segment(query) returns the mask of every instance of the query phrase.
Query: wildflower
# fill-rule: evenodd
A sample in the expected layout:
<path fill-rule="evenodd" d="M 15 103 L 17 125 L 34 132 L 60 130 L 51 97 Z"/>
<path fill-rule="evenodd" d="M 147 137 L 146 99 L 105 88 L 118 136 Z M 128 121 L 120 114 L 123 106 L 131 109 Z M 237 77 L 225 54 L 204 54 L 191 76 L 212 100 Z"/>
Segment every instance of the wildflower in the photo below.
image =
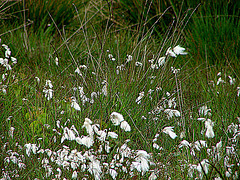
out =
<path fill-rule="evenodd" d="M 113 177 L 111 178 L 116 179 L 117 175 L 118 175 L 117 171 L 113 169 L 109 169 L 109 174 Z"/>
<path fill-rule="evenodd" d="M 178 136 L 174 133 L 176 132 L 173 132 L 173 128 L 175 127 L 166 127 L 161 131 L 167 134 L 173 139 L 174 139 Z"/>
<path fill-rule="evenodd" d="M 103 86 L 102 91 L 103 95 L 107 96 L 108 92 L 107 91 L 107 81 L 105 80 L 102 82 Z"/>
<path fill-rule="evenodd" d="M 217 76 L 221 76 L 221 72 L 219 72 L 218 71 Z"/>
<path fill-rule="evenodd" d="M 2 76 L 2 80 L 5 81 L 6 80 L 6 76 L 9 75 L 7 73 L 3 73 Z"/>
<path fill-rule="evenodd" d="M 164 65 L 165 63 L 166 56 L 165 58 L 165 56 L 158 59 L 158 65 L 159 67 Z"/>
<path fill-rule="evenodd" d="M 47 170 L 46 174 L 46 178 L 49 178 L 47 177 L 51 176 L 51 174 L 53 174 L 52 168 L 53 169 L 50 165 L 47 165 L 45 168 L 46 172 Z"/>
<path fill-rule="evenodd" d="M 155 143 L 153 143 L 153 148 L 158 149 L 156 150 L 161 150 L 162 148 L 163 147 L 159 148 L 161 147 L 157 144 Z"/>
<path fill-rule="evenodd" d="M 96 137 L 101 141 L 105 141 L 107 135 L 106 130 L 102 131 L 104 130 L 100 130 L 96 132 L 99 136 L 100 137 Z"/>
<path fill-rule="evenodd" d="M 211 109 L 207 109 L 209 108 L 205 105 L 201 107 L 200 106 L 199 113 L 201 115 L 207 116 L 205 115 L 211 116 Z"/>
<path fill-rule="evenodd" d="M 3 94 L 6 94 L 7 92 L 5 88 L 3 86 L 2 90 Z"/>
<path fill-rule="evenodd" d="M 206 141 L 200 140 L 197 141 L 193 144 L 195 148 L 199 151 L 200 151 L 200 148 L 207 147 L 207 145 Z"/>
<path fill-rule="evenodd" d="M 53 88 L 53 84 L 52 86 L 51 80 L 46 80 L 45 88 L 46 87 L 48 86 L 50 89 Z"/>
<path fill-rule="evenodd" d="M 88 67 L 85 65 L 80 65 L 79 68 L 86 70 L 87 70 Z"/>
<path fill-rule="evenodd" d="M 200 174 L 200 178 L 202 179 L 203 175 L 203 170 L 205 174 L 208 174 L 209 161 L 206 159 L 205 159 L 203 160 L 198 164 L 197 169 L 198 170 Z"/>
<path fill-rule="evenodd" d="M 185 51 L 185 48 L 181 47 L 178 45 L 177 46 L 173 48 L 174 53 L 177 55 L 185 55 L 188 53 L 183 51 Z"/>
<path fill-rule="evenodd" d="M 84 128 L 85 127 L 87 131 L 87 132 L 90 136 L 93 135 L 93 129 L 91 123 L 92 125 L 92 121 L 88 118 L 85 118 L 85 121 L 83 126 L 81 127 Z"/>
<path fill-rule="evenodd" d="M 230 80 L 229 81 L 230 85 L 233 85 L 235 82 L 235 78 L 233 78 L 230 76 L 228 76 Z"/>
<path fill-rule="evenodd" d="M 117 139 L 118 138 L 118 134 L 117 134 L 114 132 L 108 132 L 108 136 L 110 136 L 112 138 Z"/>
<path fill-rule="evenodd" d="M 68 140 L 76 140 L 76 137 L 74 131 L 71 130 L 67 127 L 66 126 L 63 130 L 63 132 L 64 130 L 63 135 L 61 139 L 61 143 L 63 143 L 65 139 Z"/>
<path fill-rule="evenodd" d="M 49 157 L 51 156 L 52 152 L 50 149 L 45 149 L 45 151 Z"/>
<path fill-rule="evenodd" d="M 219 77 L 217 83 L 215 84 L 219 85 L 221 83 L 225 83 L 224 79 L 223 81 L 221 77 Z"/>
<path fill-rule="evenodd" d="M 122 121 L 120 127 L 127 132 L 130 132 L 131 131 L 131 127 L 130 126 L 127 122 L 128 121 Z"/>
<path fill-rule="evenodd" d="M 76 68 L 75 73 L 80 74 L 78 75 L 82 76 L 82 74 L 78 66 L 77 69 Z"/>
<path fill-rule="evenodd" d="M 127 62 L 133 61 L 131 60 L 133 59 L 131 55 L 127 55 Z"/>
<path fill-rule="evenodd" d="M 175 67 L 171 67 L 171 70 L 173 74 L 178 74 L 180 71 L 180 69 L 176 69 Z"/>
<path fill-rule="evenodd" d="M 124 119 L 122 115 L 122 114 L 116 112 L 112 112 L 110 116 L 110 119 L 115 126 L 121 125 L 120 124 L 121 122 L 125 120 Z"/>
<path fill-rule="evenodd" d="M 108 54 L 108 58 L 111 59 L 113 58 L 113 55 L 112 54 Z"/>
<path fill-rule="evenodd" d="M 194 169 L 195 171 L 197 169 L 197 165 L 191 164 L 187 165 L 189 166 L 188 172 L 188 176 L 191 178 L 193 178 Z"/>
<path fill-rule="evenodd" d="M 168 118 L 172 118 L 173 116 L 174 114 L 175 116 L 176 117 L 180 117 L 181 115 L 179 111 L 177 110 L 170 109 L 166 109 L 163 111 L 167 114 Z"/>
<path fill-rule="evenodd" d="M 222 141 L 221 141 L 217 143 L 216 146 L 216 151 L 219 152 L 221 150 L 222 146 Z"/>
<path fill-rule="evenodd" d="M 92 92 L 91 94 L 91 98 L 90 103 L 93 104 L 94 102 L 94 98 L 97 98 L 97 93 L 96 92 Z"/>
<path fill-rule="evenodd" d="M 126 144 L 125 142 L 121 147 L 120 146 L 119 153 L 120 153 L 122 157 L 121 156 L 120 162 L 123 162 L 124 161 L 124 157 L 128 157 L 126 158 L 130 157 L 130 156 L 132 153 L 131 149 L 127 146 L 126 142 L 127 143 L 125 140 Z"/>
<path fill-rule="evenodd" d="M 116 72 L 118 75 L 120 71 L 124 70 L 124 65 L 122 63 L 121 65 L 116 67 L 117 71 L 116 69 Z"/>
<path fill-rule="evenodd" d="M 171 107 L 175 108 L 177 104 L 175 98 L 176 100 L 175 96 L 174 98 L 168 100 L 168 107 L 171 108 Z M 179 114 L 179 116 L 180 116 L 180 115 Z"/>
<path fill-rule="evenodd" d="M 179 148 L 183 147 L 184 146 L 188 148 L 192 145 L 188 142 L 189 141 L 184 140 L 180 142 Z"/>
<path fill-rule="evenodd" d="M 135 66 L 142 66 L 143 64 L 142 63 L 137 61 L 136 63 L 135 61 Z"/>
<path fill-rule="evenodd" d="M 197 118 L 198 121 L 205 121 L 207 119 L 205 118 Z"/>
<path fill-rule="evenodd" d="M 11 60 L 13 64 L 16 64 L 17 63 L 17 59 L 15 57 L 11 57 Z"/>
<path fill-rule="evenodd" d="M 31 147 L 33 154 L 36 154 L 37 150 L 39 149 L 36 144 L 32 144 Z"/>
<path fill-rule="evenodd" d="M 31 144 L 30 142 L 29 144 L 25 144 L 24 147 L 26 147 L 26 153 L 29 157 L 30 156 Z"/>
<path fill-rule="evenodd" d="M 74 171 L 72 175 L 72 179 L 77 179 L 77 171 Z"/>
<path fill-rule="evenodd" d="M 177 57 L 175 53 L 173 51 L 171 47 L 170 46 L 167 50 L 165 55 L 168 55 L 172 57 Z"/>
<path fill-rule="evenodd" d="M 157 178 L 156 174 L 153 172 L 152 172 L 148 179 L 149 180 L 156 180 Z"/>
<path fill-rule="evenodd" d="M 39 77 L 35 77 L 35 80 L 36 78 L 38 85 L 40 81 Z"/>
<path fill-rule="evenodd" d="M 52 89 L 48 89 L 44 88 L 43 91 L 45 94 L 45 96 L 49 102 L 50 98 L 51 100 L 53 96 L 53 90 Z"/>
<path fill-rule="evenodd" d="M 12 139 L 13 137 L 14 129 L 16 128 L 12 127 L 11 127 L 9 131 L 9 135 Z"/>
<path fill-rule="evenodd" d="M 136 99 L 136 103 L 139 104 L 141 103 L 141 100 L 144 96 L 144 91 L 139 93 L 139 97 Z"/>
<path fill-rule="evenodd" d="M 80 144 L 87 146 L 89 148 L 93 145 L 94 141 L 91 137 L 85 136 L 81 137 L 83 138 L 78 137 L 77 136 L 76 141 L 79 145 Z"/>
<path fill-rule="evenodd" d="M 109 146 L 109 142 L 107 141 L 105 141 L 105 150 L 108 154 L 110 151 L 111 147 Z"/>
<path fill-rule="evenodd" d="M 135 157 L 136 162 L 138 162 L 141 164 L 136 163 L 137 167 L 135 168 L 139 169 L 140 167 L 140 171 L 138 172 L 142 172 L 142 175 L 147 171 L 149 170 L 149 166 L 148 161 L 150 160 L 148 160 L 150 156 L 146 151 L 142 150 L 138 150 L 137 152 L 136 159 Z"/>
<path fill-rule="evenodd" d="M 60 179 L 61 177 L 62 172 L 60 168 L 57 168 L 58 175 L 57 173 L 55 176 L 56 178 Z"/>
<path fill-rule="evenodd" d="M 151 64 L 151 67 L 154 71 L 154 69 L 158 69 L 158 68 L 157 64 Z"/>
<path fill-rule="evenodd" d="M 56 66 L 57 65 L 58 66 L 59 61 L 57 56 L 55 59 Z"/>
<path fill-rule="evenodd" d="M 239 98 L 240 94 L 240 87 L 237 87 L 237 95 Z"/>
<path fill-rule="evenodd" d="M 130 169 L 132 172 L 135 168 L 138 172 L 141 172 L 141 164 L 142 163 L 138 162 L 135 161 L 131 163 Z"/>
<path fill-rule="evenodd" d="M 91 161 L 90 163 L 89 161 L 88 171 L 93 175 L 94 175 L 95 180 L 100 180 L 101 174 L 102 172 L 100 164 L 100 161 L 94 159 L 90 159 Z"/>
<path fill-rule="evenodd" d="M 26 165 L 24 163 L 20 162 L 19 161 L 18 166 L 20 169 L 26 169 Z"/>
<path fill-rule="evenodd" d="M 71 99 L 71 108 L 72 106 L 75 110 L 80 111 L 81 109 L 79 105 L 76 101 L 76 99 L 77 98 L 73 97 Z"/>
<path fill-rule="evenodd" d="M 76 137 L 75 132 L 73 130 L 66 127 L 64 129 L 64 133 L 67 134 L 68 134 L 68 140 L 71 140 L 69 141 L 74 140 L 76 139 Z"/>
<path fill-rule="evenodd" d="M 208 118 L 205 122 L 205 128 L 207 129 L 205 135 L 207 136 L 205 137 L 212 138 L 215 136 L 213 131 L 213 127 L 214 123 L 209 119 Z"/>

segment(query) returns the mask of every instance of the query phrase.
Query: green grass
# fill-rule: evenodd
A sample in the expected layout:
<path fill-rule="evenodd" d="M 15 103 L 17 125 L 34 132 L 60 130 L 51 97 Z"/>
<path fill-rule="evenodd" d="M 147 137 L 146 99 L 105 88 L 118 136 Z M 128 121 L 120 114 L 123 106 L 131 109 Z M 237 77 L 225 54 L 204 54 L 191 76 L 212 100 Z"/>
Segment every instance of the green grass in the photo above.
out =
<path fill-rule="evenodd" d="M 120 17 L 113 19 L 116 12 L 123 7 L 131 7 L 122 1 L 118 8 L 105 1 L 98 3 L 91 1 L 83 7 L 76 7 L 80 12 L 69 10 L 70 15 L 66 17 L 66 22 L 73 21 L 67 25 L 65 30 L 55 28 L 54 23 L 60 28 L 61 22 L 52 20 L 59 19 L 58 12 L 50 18 L 53 25 L 51 29 L 43 28 L 45 21 L 40 22 L 26 28 L 14 29 L 21 25 L 23 18 L 10 25 L 7 19 L 0 27 L 1 40 L 1 44 L 6 44 L 11 50 L 12 56 L 16 57 L 18 62 L 14 65 L 12 70 L 6 70 L 4 66 L 0 66 L 1 78 L 4 73 L 6 78 L 1 80 L 0 89 L 0 128 L 0 169 L 1 179 L 6 172 L 12 179 L 17 179 L 16 174 L 21 179 L 41 179 L 56 178 L 57 168 L 61 169 L 62 173 L 61 178 L 71 179 L 74 171 L 78 171 L 78 178 L 94 179 L 88 170 L 82 172 L 81 167 L 74 169 L 69 164 L 69 169 L 63 167 L 50 160 L 46 152 L 27 155 L 24 145 L 28 143 L 35 144 L 41 149 L 49 149 L 54 152 L 64 148 L 63 145 L 68 146 L 70 151 L 75 149 L 83 155 L 85 152 L 92 153 L 100 162 L 104 176 L 102 179 L 111 179 L 109 168 L 103 167 L 103 163 L 110 163 L 122 145 L 129 139 L 127 146 L 132 149 L 135 156 L 137 150 L 144 150 L 151 154 L 149 161 L 154 162 L 150 167 L 156 174 L 158 179 L 193 179 L 201 175 L 196 169 L 192 178 L 188 172 L 191 164 L 198 165 L 203 159 L 209 159 L 209 172 L 202 175 L 204 179 L 212 179 L 218 177 L 226 178 L 227 164 L 233 164 L 231 178 L 236 179 L 240 176 L 235 174 L 239 167 L 239 135 L 232 139 L 234 135 L 227 127 L 233 123 L 239 126 L 239 110 L 240 100 L 236 93 L 239 86 L 239 75 L 237 43 L 225 51 L 231 40 L 236 40 L 239 35 L 234 16 L 222 16 L 216 19 L 204 17 L 208 12 L 203 9 L 191 18 L 187 28 L 181 32 L 189 18 L 180 18 L 177 25 L 168 26 L 171 22 L 164 19 L 166 26 L 165 33 L 158 29 L 158 24 L 151 23 L 148 19 L 154 11 L 141 10 L 141 16 L 133 14 L 133 19 L 123 26 L 126 19 Z M 85 118 L 89 118 L 103 130 L 118 133 L 118 139 L 107 139 L 111 148 L 109 153 L 105 150 L 98 152 L 101 143 L 104 147 L 107 142 L 98 140 L 95 132 L 93 146 L 89 148 L 74 141 L 66 140 L 61 144 L 61 138 L 64 133 L 64 126 L 70 129 L 73 124 L 79 133 L 79 137 L 88 135 L 86 129 L 82 128 Z M 127 167 L 129 173 L 125 173 L 119 168 L 110 167 L 118 172 L 116 179 L 147 179 L 153 171 L 148 171 L 143 174 L 136 170 L 130 171 L 130 165 L 133 161 L 137 161 L 135 157 L 125 157 L 121 165 Z M 179 44 L 186 49 L 189 54 L 175 58 L 168 56 L 165 64 L 157 69 L 152 69 L 149 59 L 155 62 L 164 55 L 169 46 L 173 47 Z M 131 127 L 131 132 L 125 132 L 118 126 L 113 125 L 110 119 L 111 112 L 120 112 Z M 199 140 L 205 140 L 208 146 L 200 151 L 195 150 L 195 156 L 190 149 L 178 147 L 182 139 L 193 143 Z M 210 118 L 214 123 L 213 129 L 215 134 L 215 138 L 207 138 L 205 134 L 206 130 L 203 122 L 196 119 L 200 117 Z M 169 108 L 179 110 L 182 116 L 169 118 L 162 108 L 167 110 L 169 101 L 175 97 L 176 107 Z M 73 88 L 82 87 L 87 98 L 91 99 L 91 92 L 99 93 L 93 104 L 86 101 L 83 105 L 81 93 Z M 49 100 L 45 97 L 46 80 L 51 80 L 53 87 L 53 98 Z M 171 139 L 169 135 L 162 132 L 163 128 L 169 126 L 174 126 L 174 131 L 177 135 L 177 139 Z M 222 147 L 219 152 L 221 158 L 217 161 L 210 152 L 222 140 Z M 205 105 L 211 109 L 211 115 L 205 116 L 199 114 L 199 108 Z M 75 96 L 82 111 L 75 110 L 71 105 L 71 96 Z M 153 140 L 157 132 L 159 136 L 156 142 L 162 149 L 153 149 Z M 82 76 L 74 72 L 80 65 L 86 65 L 87 69 L 81 69 Z M 103 81 L 107 81 L 107 97 L 102 93 Z M 140 92 L 145 92 L 140 104 L 135 103 Z M 217 73 L 221 71 L 221 77 L 225 82 L 217 85 L 218 78 Z M 5 58 L 5 49 L 0 46 L 0 58 Z M 45 15 L 36 7 L 32 15 Z M 171 67 L 179 68 L 180 72 L 176 74 L 172 73 Z M 137 18 L 138 26 L 132 27 L 128 26 Z M 53 174 L 47 177 L 47 170 L 51 165 Z M 179 6 L 173 7 L 175 15 L 180 13 Z M 235 78 L 235 83 L 230 85 L 228 76 Z M 49 159 L 48 166 L 44 166 L 42 162 L 45 158 Z M 9 134 L 10 127 L 14 128 L 13 139 Z M 215 29 L 222 23 L 221 28 L 214 37 Z M 227 32 L 232 32 L 232 37 L 228 34 L 225 39 L 221 36 Z M 234 153 L 228 153 L 229 146 L 235 148 Z M 86 165 L 95 161 L 86 157 Z M 132 61 L 126 62 L 127 55 L 132 55 Z M 19 158 L 18 163 L 11 161 L 14 156 Z M 25 163 L 25 168 L 19 168 L 19 162 Z M 150 26 L 143 26 L 145 20 L 149 22 Z M 115 62 L 109 59 L 109 54 L 113 55 Z M 143 66 L 136 66 L 135 62 L 141 62 Z M 56 126 L 58 119 L 63 127 Z M 56 56 L 59 60 L 59 66 L 55 62 Z M 116 67 L 124 65 L 122 71 Z M 215 44 L 224 40 L 225 44 Z M 35 77 L 41 78 L 39 83 Z M 19 155 L 11 154 L 16 151 Z M 227 53 L 225 57 L 222 50 Z M 138 1 L 132 1 L 137 5 Z"/>

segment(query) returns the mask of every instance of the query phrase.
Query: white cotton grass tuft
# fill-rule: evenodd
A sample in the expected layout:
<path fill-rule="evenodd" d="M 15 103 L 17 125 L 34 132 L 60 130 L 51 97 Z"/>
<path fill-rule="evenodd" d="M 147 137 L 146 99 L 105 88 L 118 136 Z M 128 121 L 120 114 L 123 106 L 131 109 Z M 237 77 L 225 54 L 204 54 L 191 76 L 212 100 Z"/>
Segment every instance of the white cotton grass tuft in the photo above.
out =
<path fill-rule="evenodd" d="M 198 164 L 197 169 L 200 174 L 200 179 L 202 179 L 204 173 L 207 174 L 208 174 L 209 165 L 209 161 L 206 159 L 203 160 Z"/>
<path fill-rule="evenodd" d="M 94 141 L 91 137 L 87 136 L 82 136 L 81 138 L 79 137 L 76 138 L 76 142 L 81 145 L 84 145 L 89 148 L 93 145 Z"/>
<path fill-rule="evenodd" d="M 53 98 L 53 88 L 52 90 L 53 86 L 51 80 L 46 80 L 46 83 L 43 89 L 43 93 L 45 93 L 45 97 L 46 97 L 48 101 Z"/>
<path fill-rule="evenodd" d="M 166 57 L 160 57 L 158 60 L 158 65 L 159 67 L 163 66 L 166 62 Z"/>
<path fill-rule="evenodd" d="M 156 180 L 157 178 L 156 174 L 153 172 L 152 172 L 148 179 L 149 180 Z"/>
<path fill-rule="evenodd" d="M 57 56 L 55 59 L 55 63 L 58 67 L 59 63 L 59 60 Z"/>
<path fill-rule="evenodd" d="M 124 131 L 129 132 L 131 131 L 131 128 L 127 121 L 122 121 L 120 125 L 120 129 L 121 127 Z"/>
<path fill-rule="evenodd" d="M 10 127 L 9 131 L 9 135 L 13 140 L 13 135 L 15 128 L 14 127 Z"/>
<path fill-rule="evenodd" d="M 72 106 L 75 110 L 80 111 L 81 109 L 79 105 L 76 101 L 76 98 L 75 97 L 71 97 L 71 108 Z"/>
<path fill-rule="evenodd" d="M 193 146 L 196 150 L 201 151 L 202 148 L 207 148 L 207 142 L 203 140 L 199 140 L 195 142 L 194 141 Z"/>
<path fill-rule="evenodd" d="M 175 139 L 177 136 L 175 132 L 173 130 L 174 127 L 166 127 L 161 131 L 167 134 L 173 139 Z"/>
<path fill-rule="evenodd" d="M 87 133 L 91 136 L 94 134 L 92 126 L 92 122 L 89 118 L 85 118 L 84 125 L 83 124 L 82 128 L 86 128 Z"/>
<path fill-rule="evenodd" d="M 142 92 L 140 92 L 138 98 L 136 99 L 136 103 L 139 104 L 141 103 L 141 100 L 144 96 L 144 91 Z"/>
<path fill-rule="evenodd" d="M 120 125 L 121 122 L 124 121 L 123 115 L 117 112 L 112 112 L 110 116 L 110 120 L 112 121 L 113 125 L 117 126 Z"/>
<path fill-rule="evenodd" d="M 112 169 L 109 169 L 109 174 L 111 175 L 112 179 L 114 179 L 115 180 L 118 174 L 116 170 Z"/>
<path fill-rule="evenodd" d="M 207 129 L 205 134 L 207 138 L 213 138 L 215 135 L 213 130 L 214 122 L 213 122 L 209 119 L 208 118 L 205 122 L 205 128 Z"/>
<path fill-rule="evenodd" d="M 39 85 L 40 82 L 40 78 L 39 77 L 35 77 L 36 80 Z"/>
<path fill-rule="evenodd" d="M 190 143 L 186 140 L 182 140 L 184 141 L 181 141 L 178 147 L 180 148 L 184 147 L 189 148 L 191 147 L 191 143 Z"/>
<path fill-rule="evenodd" d="M 221 84 L 226 83 L 220 76 L 217 81 L 216 85 L 220 85 L 218 84 L 223 83 Z"/>
<path fill-rule="evenodd" d="M 167 50 L 165 55 L 167 56 L 168 55 L 172 57 L 177 57 L 175 53 L 173 51 L 171 47 L 170 46 Z"/>
<path fill-rule="evenodd" d="M 101 83 L 103 84 L 102 91 L 101 93 L 105 96 L 109 95 L 108 94 L 107 86 L 108 84 L 106 80 L 105 80 Z"/>
<path fill-rule="evenodd" d="M 80 74 L 78 75 L 82 76 L 82 74 L 78 66 L 75 71 L 75 73 Z"/>
<path fill-rule="evenodd" d="M 170 109 L 165 109 L 164 112 L 165 113 L 167 114 L 168 119 L 172 118 L 173 116 L 178 117 L 182 116 L 181 115 L 181 114 L 178 110 Z"/>
<path fill-rule="evenodd" d="M 165 55 L 168 55 L 172 57 L 177 57 L 179 55 L 186 55 L 189 53 L 185 52 L 185 48 L 182 47 L 178 45 L 173 48 L 169 47 L 167 50 Z"/>
<path fill-rule="evenodd" d="M 113 139 L 117 139 L 118 138 L 118 134 L 117 134 L 114 132 L 108 132 L 108 135 L 106 136 L 113 138 Z"/>
<path fill-rule="evenodd" d="M 232 78 L 231 76 L 228 76 L 230 85 L 231 85 L 235 84 L 235 80 L 236 82 L 235 78 Z"/>
<path fill-rule="evenodd" d="M 77 171 L 74 171 L 72 175 L 72 179 L 77 179 Z"/>
<path fill-rule="evenodd" d="M 95 180 L 100 180 L 101 178 L 102 169 L 101 171 L 100 161 L 98 160 L 97 160 L 90 158 L 91 162 L 89 162 L 88 169 L 88 170 L 90 173 L 91 174 L 94 176 Z"/>
<path fill-rule="evenodd" d="M 211 109 L 206 106 L 208 105 L 205 105 L 199 108 L 199 114 L 201 115 L 208 116 L 206 115 L 211 116 Z"/>
<path fill-rule="evenodd" d="M 177 46 L 173 48 L 174 53 L 177 55 L 186 55 L 189 53 L 185 52 L 185 48 L 182 47 L 178 45 Z"/>
<path fill-rule="evenodd" d="M 146 171 L 147 172 L 149 169 L 149 160 L 150 156 L 146 151 L 142 150 L 137 150 L 135 161 L 136 162 L 133 162 L 131 166 L 132 166 L 132 169 L 135 168 L 140 172 L 142 172 L 142 175 L 144 175 Z"/>

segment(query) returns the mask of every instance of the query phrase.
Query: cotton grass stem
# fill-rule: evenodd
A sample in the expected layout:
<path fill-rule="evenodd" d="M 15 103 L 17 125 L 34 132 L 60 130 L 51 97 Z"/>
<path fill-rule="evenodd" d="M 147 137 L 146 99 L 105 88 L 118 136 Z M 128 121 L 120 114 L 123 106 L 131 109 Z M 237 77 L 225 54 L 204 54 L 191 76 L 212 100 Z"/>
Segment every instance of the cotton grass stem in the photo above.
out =
<path fill-rule="evenodd" d="M 182 105 L 181 101 L 182 102 L 180 95 L 180 92 L 182 97 L 181 87 L 180 85 L 180 90 L 178 84 L 177 73 L 175 73 L 175 79 L 177 91 L 178 99 L 179 106 L 181 115 L 182 127 L 183 125 L 184 133 L 186 129 L 185 128 L 185 121 L 183 117 Z"/>

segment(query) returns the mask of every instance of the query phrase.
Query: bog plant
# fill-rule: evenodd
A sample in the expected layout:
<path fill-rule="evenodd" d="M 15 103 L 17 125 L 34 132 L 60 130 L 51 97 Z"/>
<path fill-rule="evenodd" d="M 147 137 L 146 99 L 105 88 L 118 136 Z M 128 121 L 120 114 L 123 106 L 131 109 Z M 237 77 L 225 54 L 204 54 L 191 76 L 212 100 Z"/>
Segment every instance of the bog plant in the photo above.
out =
<path fill-rule="evenodd" d="M 24 62 L 24 58 L 14 44 L 10 45 L 18 50 L 13 51 L 2 39 L 0 52 L 1 78 L 0 88 L 1 108 L 5 112 L 0 114 L 2 131 L 0 133 L 1 154 L 0 158 L 1 168 L 0 179 L 130 179 L 175 179 L 179 178 L 188 179 L 214 179 L 239 178 L 239 141 L 240 135 L 239 100 L 240 91 L 238 74 L 223 68 L 220 72 L 213 68 L 207 67 L 207 71 L 203 68 L 188 66 L 188 59 L 195 59 L 191 54 L 191 46 L 185 48 L 186 44 L 170 43 L 167 36 L 166 40 L 161 43 L 154 38 L 153 31 L 145 30 L 135 36 L 134 32 L 126 30 L 112 31 L 110 23 L 104 31 L 96 31 L 95 27 L 90 28 L 80 20 L 81 27 L 73 34 L 58 34 L 64 42 L 52 50 L 46 51 L 49 58 L 47 63 L 42 63 L 43 67 L 37 67 L 38 71 L 32 73 L 17 67 L 19 62 Z"/>

